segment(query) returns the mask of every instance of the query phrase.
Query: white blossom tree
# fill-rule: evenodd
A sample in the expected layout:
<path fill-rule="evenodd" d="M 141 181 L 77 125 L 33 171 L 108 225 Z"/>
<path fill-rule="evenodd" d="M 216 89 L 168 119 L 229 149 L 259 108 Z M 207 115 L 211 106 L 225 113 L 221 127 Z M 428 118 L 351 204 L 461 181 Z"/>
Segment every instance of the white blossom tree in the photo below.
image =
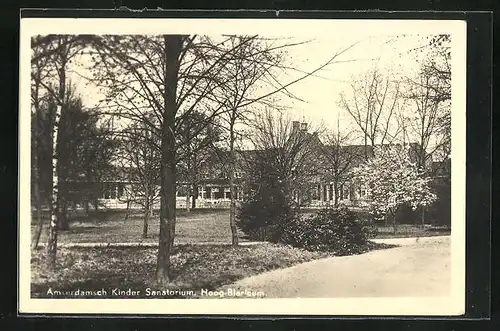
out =
<path fill-rule="evenodd" d="M 392 218 L 394 232 L 396 232 L 396 214 L 401 206 L 408 204 L 415 210 L 419 207 L 425 207 L 431 204 L 436 200 L 436 196 L 432 191 L 429 184 L 432 179 L 424 176 L 422 172 L 418 169 L 417 164 L 411 161 L 409 148 L 403 145 L 386 145 L 385 147 L 377 146 L 375 156 L 354 169 L 354 175 L 359 184 L 364 185 L 368 191 L 368 200 L 372 212 L 376 215 Z"/>

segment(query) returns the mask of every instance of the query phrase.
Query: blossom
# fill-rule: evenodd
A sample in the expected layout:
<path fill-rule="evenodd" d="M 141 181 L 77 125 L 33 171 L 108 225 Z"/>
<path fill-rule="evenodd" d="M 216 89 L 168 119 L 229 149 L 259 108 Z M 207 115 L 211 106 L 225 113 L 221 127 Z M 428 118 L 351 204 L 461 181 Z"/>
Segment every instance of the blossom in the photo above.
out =
<path fill-rule="evenodd" d="M 390 211 L 395 212 L 402 204 L 409 204 L 414 210 L 421 206 L 427 206 L 433 203 L 437 197 L 432 191 L 429 184 L 431 179 L 425 176 L 410 159 L 408 150 L 399 146 L 384 146 L 384 148 L 375 149 L 375 156 L 353 170 L 356 179 L 360 184 L 368 188 L 369 203 L 373 211 L 377 213 L 385 214 Z"/>

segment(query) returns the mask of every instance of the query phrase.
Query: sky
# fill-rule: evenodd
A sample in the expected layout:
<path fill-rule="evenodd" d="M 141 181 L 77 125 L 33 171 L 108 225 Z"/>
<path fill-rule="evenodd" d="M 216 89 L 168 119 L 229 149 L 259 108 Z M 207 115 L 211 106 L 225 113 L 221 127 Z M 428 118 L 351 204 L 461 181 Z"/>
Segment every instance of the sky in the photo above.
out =
<path fill-rule="evenodd" d="M 384 72 L 392 71 L 402 75 L 411 75 L 416 68 L 415 54 L 409 51 L 423 44 L 423 37 L 416 35 L 400 36 L 392 34 L 371 34 L 367 32 L 346 35 L 342 33 L 336 33 L 307 36 L 275 35 L 269 36 L 288 43 L 302 42 L 306 43 L 286 48 L 287 56 L 284 64 L 298 70 L 289 70 L 285 73 L 280 74 L 278 78 L 282 84 L 287 84 L 318 68 L 327 62 L 336 54 L 340 53 L 331 64 L 310 76 L 290 86 L 288 90 L 298 98 L 293 99 L 280 93 L 276 95 L 277 103 L 284 107 L 290 119 L 308 122 L 313 127 L 321 127 L 329 130 L 337 128 L 337 119 L 342 129 L 350 127 L 354 125 L 348 113 L 339 106 L 339 96 L 341 92 L 349 91 L 352 79 L 376 66 Z M 91 108 L 96 106 L 103 97 L 97 88 L 81 76 L 91 76 L 89 71 L 84 68 L 88 65 L 84 58 L 76 59 L 80 66 L 70 68 L 74 71 L 70 76 L 82 98 L 84 106 Z M 265 94 L 269 91 L 256 91 L 256 95 Z"/>
<path fill-rule="evenodd" d="M 50 19 L 26 18 L 21 21 L 21 50 L 23 61 L 29 62 L 29 53 L 23 50 L 29 49 L 30 36 L 37 34 L 151 34 L 196 34 L 214 36 L 225 34 L 235 34 L 254 35 L 287 38 L 292 41 L 311 41 L 305 44 L 288 48 L 289 61 L 288 65 L 302 71 L 313 70 L 333 56 L 338 50 L 356 44 L 337 58 L 335 63 L 317 73 L 318 77 L 310 77 L 294 85 L 290 90 L 303 101 L 280 98 L 280 104 L 286 106 L 290 117 L 296 120 L 304 119 L 314 126 L 335 127 L 339 118 L 341 128 L 352 125 L 349 115 L 338 106 L 339 93 L 349 90 L 349 81 L 354 77 L 358 77 L 376 63 L 383 71 L 390 69 L 395 74 L 403 76 L 414 73 L 416 66 L 414 55 L 407 51 L 422 45 L 425 36 L 443 33 L 452 34 L 452 42 L 458 38 L 459 42 L 451 46 L 460 55 L 452 57 L 459 65 L 464 63 L 465 46 L 465 22 L 457 21 L 422 20 L 318 19 L 72 19 L 56 18 Z M 102 98 L 95 87 L 85 84 L 85 81 L 72 74 L 72 79 L 77 85 L 77 90 L 81 95 L 85 106 L 91 108 Z M 29 91 L 29 70 L 29 66 L 21 66 L 21 74 L 28 79 L 22 81 L 21 91 Z M 297 78 L 298 73 L 281 74 L 280 80 L 285 84 Z M 457 84 L 453 89 L 459 92 L 452 95 L 459 96 L 465 85 Z M 463 72 L 459 71 L 453 77 L 462 77 Z"/>
<path fill-rule="evenodd" d="M 336 36 L 316 38 L 309 43 L 297 46 L 289 50 L 292 61 L 292 65 L 305 71 L 311 71 L 320 66 L 341 50 L 346 50 L 336 58 L 334 63 L 318 72 L 314 77 L 309 77 L 289 88 L 298 97 L 304 101 L 282 99 L 282 103 L 290 105 L 289 111 L 292 116 L 318 125 L 322 124 L 327 127 L 336 127 L 338 116 L 343 127 L 351 123 L 350 115 L 339 106 L 339 96 L 341 92 L 349 93 L 351 81 L 376 66 L 383 72 L 388 72 L 397 68 L 396 73 L 412 75 L 417 65 L 413 54 L 404 54 L 422 43 L 422 38 L 415 36 L 409 36 L 404 38 L 393 35 L 371 35 L 367 34 L 359 36 Z"/>
<path fill-rule="evenodd" d="M 290 41 L 309 41 L 308 43 L 288 48 L 288 65 L 302 71 L 311 71 L 323 64 L 341 49 L 350 48 L 335 59 L 335 63 L 316 73 L 317 77 L 309 77 L 289 88 L 301 101 L 283 97 L 278 98 L 279 104 L 286 107 L 290 119 L 307 121 L 314 127 L 325 127 L 329 129 L 335 129 L 339 120 L 341 130 L 354 126 L 349 114 L 339 106 L 339 94 L 350 90 L 349 82 L 354 78 L 358 78 L 376 64 L 383 73 L 389 71 L 398 76 L 413 75 L 417 68 L 414 53 L 409 51 L 422 45 L 426 36 L 444 33 L 453 35 L 452 40 L 461 40 L 452 47 L 459 51 L 458 64 L 464 63 L 465 46 L 465 23 L 460 21 L 418 20 L 376 20 L 360 19 L 356 20 L 344 19 L 331 20 L 319 19 L 258 19 L 70 19 L 40 19 L 30 18 L 22 20 L 21 29 L 22 36 L 55 33 L 80 34 L 180 34 L 194 34 L 216 36 L 223 34 L 254 35 L 285 38 Z M 71 78 L 76 84 L 85 106 L 91 108 L 102 98 L 97 89 L 74 74 Z M 283 85 L 299 77 L 299 73 L 290 71 L 278 77 Z M 29 39 L 25 38 L 20 42 L 29 48 Z M 457 85 L 457 92 L 466 87 Z M 23 74 L 28 77 L 29 71 Z"/>

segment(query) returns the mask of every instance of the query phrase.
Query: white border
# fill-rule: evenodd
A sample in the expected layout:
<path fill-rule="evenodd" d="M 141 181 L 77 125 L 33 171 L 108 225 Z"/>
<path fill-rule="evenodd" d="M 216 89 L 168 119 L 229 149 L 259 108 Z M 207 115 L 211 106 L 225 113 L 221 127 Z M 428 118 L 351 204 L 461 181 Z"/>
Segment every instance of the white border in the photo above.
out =
<path fill-rule="evenodd" d="M 466 100 L 466 21 L 408 20 L 288 20 L 230 19 L 57 19 L 21 18 L 20 37 L 20 106 L 19 149 L 19 296 L 18 308 L 20 313 L 37 313 L 162 314 L 200 314 L 323 315 L 458 315 L 465 313 L 465 222 Z M 327 35 L 332 31 L 347 31 L 354 33 L 367 29 L 376 34 L 413 33 L 432 34 L 449 32 L 452 36 L 452 189 L 451 292 L 450 297 L 430 298 L 346 298 L 324 299 L 226 299 L 222 300 L 200 299 L 193 300 L 165 299 L 124 299 L 120 300 L 88 299 L 30 299 L 30 208 L 30 36 L 36 34 L 62 33 L 71 34 L 152 34 L 156 33 L 191 34 L 251 33 L 272 35 L 314 36 Z"/>

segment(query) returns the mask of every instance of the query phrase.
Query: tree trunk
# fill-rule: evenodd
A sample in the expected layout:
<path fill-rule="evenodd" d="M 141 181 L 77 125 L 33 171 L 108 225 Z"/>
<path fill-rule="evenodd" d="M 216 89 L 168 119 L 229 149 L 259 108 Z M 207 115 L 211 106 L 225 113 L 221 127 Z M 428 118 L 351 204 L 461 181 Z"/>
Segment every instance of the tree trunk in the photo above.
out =
<path fill-rule="evenodd" d="M 84 208 L 85 214 L 88 218 L 89 215 L 90 206 L 89 208 L 89 202 L 87 198 L 85 198 L 84 203 Z"/>
<path fill-rule="evenodd" d="M 59 84 L 58 97 L 56 111 L 53 121 L 52 148 L 52 167 L 51 202 L 51 210 L 50 208 L 51 220 L 49 230 L 48 240 L 46 248 L 46 265 L 48 269 L 54 269 L 56 265 L 58 230 L 58 219 L 61 215 L 59 208 L 60 207 L 59 200 L 60 195 L 59 190 L 59 186 L 61 182 L 61 177 L 59 172 L 58 145 L 60 126 L 60 122 L 64 112 L 63 108 L 65 104 L 66 80 L 65 62 L 64 58 L 59 68 Z M 60 53 L 64 55 L 64 46 Z"/>
<path fill-rule="evenodd" d="M 146 239 L 148 234 L 148 224 L 150 215 L 150 211 L 151 209 L 149 203 L 150 202 L 147 202 L 144 209 L 143 229 L 142 238 Z"/>
<path fill-rule="evenodd" d="M 196 208 L 196 199 L 199 193 L 198 190 L 198 185 L 195 183 L 193 183 L 192 192 L 193 192 L 193 196 L 191 202 L 191 208 L 192 210 Z"/>
<path fill-rule="evenodd" d="M 40 71 L 34 80 L 35 86 L 35 97 L 33 101 L 33 104 L 35 112 L 35 119 L 34 126 L 32 129 L 33 144 L 32 148 L 33 158 L 34 177 L 32 181 L 34 186 L 34 200 L 36 211 L 36 219 L 38 226 L 35 234 L 32 238 L 32 249 L 37 250 L 40 239 L 41 233 L 43 229 L 43 222 L 41 206 L 40 187 L 40 177 L 39 154 L 40 124 L 40 118 L 39 120 L 40 112 L 39 94 L 40 80 Z"/>
<path fill-rule="evenodd" d="M 236 157 L 234 149 L 235 136 L 234 131 L 234 121 L 232 121 L 230 128 L 230 146 L 229 175 L 230 197 L 230 226 L 232 237 L 232 245 L 237 247 L 238 243 L 238 237 L 236 223 L 235 221 L 236 205 L 235 199 L 236 193 L 234 176 L 235 176 L 234 172 L 235 168 L 235 157 Z"/>
<path fill-rule="evenodd" d="M 60 183 L 62 184 L 60 190 L 59 188 L 58 194 L 59 194 L 58 198 L 59 202 L 59 209 L 58 224 L 59 230 L 65 231 L 69 229 L 68 213 L 67 210 L 68 210 L 66 196 L 66 190 L 62 188 L 65 184 Z"/>
<path fill-rule="evenodd" d="M 68 182 L 67 184 L 69 162 L 68 161 L 68 148 L 67 144 L 70 139 L 68 132 L 66 132 L 66 118 L 67 116 L 65 111 L 61 106 L 61 109 L 58 126 L 58 133 L 56 141 L 57 154 L 58 158 L 57 166 L 58 188 L 57 194 L 58 208 L 58 225 L 59 229 L 64 231 L 69 229 L 68 212 L 68 204 L 67 200 L 68 192 Z M 61 95 L 59 100 L 64 100 L 65 96 Z"/>
<path fill-rule="evenodd" d="M 333 186 L 334 184 L 334 204 L 335 208 L 338 208 L 339 204 L 339 192 L 338 181 L 335 180 Z"/>
<path fill-rule="evenodd" d="M 393 230 L 393 234 L 396 234 L 397 230 L 397 225 L 396 221 L 397 209 L 394 211 L 391 210 L 390 213 L 392 220 Z"/>
<path fill-rule="evenodd" d="M 369 157 L 368 156 L 368 141 L 366 133 L 364 135 L 364 149 L 365 161 L 368 161 Z"/>
<path fill-rule="evenodd" d="M 34 172 L 35 178 L 33 179 L 34 189 L 34 196 L 36 212 L 37 228 L 36 232 L 32 240 L 32 249 L 37 250 L 43 228 L 43 222 L 41 202 L 40 195 L 39 175 L 38 154 L 38 146 L 37 141 L 38 137 L 35 137 L 34 156 L 34 166 L 35 170 Z"/>
<path fill-rule="evenodd" d="M 178 35 L 164 35 L 165 55 L 164 79 L 165 85 L 164 94 L 162 140 L 161 145 L 162 150 L 161 157 L 161 200 L 160 223 L 159 245 L 155 278 L 156 282 L 161 285 L 167 284 L 170 280 L 170 256 L 174 241 L 176 214 L 175 215 L 176 197 L 176 178 L 175 174 L 176 166 L 176 153 L 174 129 L 175 129 L 175 117 L 177 110 L 176 96 L 179 66 L 179 58 L 182 46 L 182 37 Z"/>
<path fill-rule="evenodd" d="M 185 208 L 187 213 L 191 212 L 190 211 L 190 186 L 188 183 L 186 186 L 186 204 Z"/>
<path fill-rule="evenodd" d="M 125 216 L 124 221 L 128 220 L 128 219 L 130 215 L 130 200 L 127 200 L 126 205 L 126 212 Z"/>
<path fill-rule="evenodd" d="M 46 248 L 47 268 L 51 269 L 55 268 L 57 250 L 58 228 L 58 217 L 60 216 L 59 209 L 59 182 L 58 169 L 57 146 L 59 127 L 59 122 L 62 110 L 62 105 L 58 103 L 56 110 L 53 126 L 52 149 L 52 195 L 50 213 L 51 219 L 48 240 Z"/>
<path fill-rule="evenodd" d="M 355 185 L 351 183 L 349 185 L 350 200 L 353 206 L 357 206 L 358 200 L 356 189 Z"/>
<path fill-rule="evenodd" d="M 421 208 L 421 226 L 423 230 L 425 227 L 425 208 L 423 205 Z"/>

